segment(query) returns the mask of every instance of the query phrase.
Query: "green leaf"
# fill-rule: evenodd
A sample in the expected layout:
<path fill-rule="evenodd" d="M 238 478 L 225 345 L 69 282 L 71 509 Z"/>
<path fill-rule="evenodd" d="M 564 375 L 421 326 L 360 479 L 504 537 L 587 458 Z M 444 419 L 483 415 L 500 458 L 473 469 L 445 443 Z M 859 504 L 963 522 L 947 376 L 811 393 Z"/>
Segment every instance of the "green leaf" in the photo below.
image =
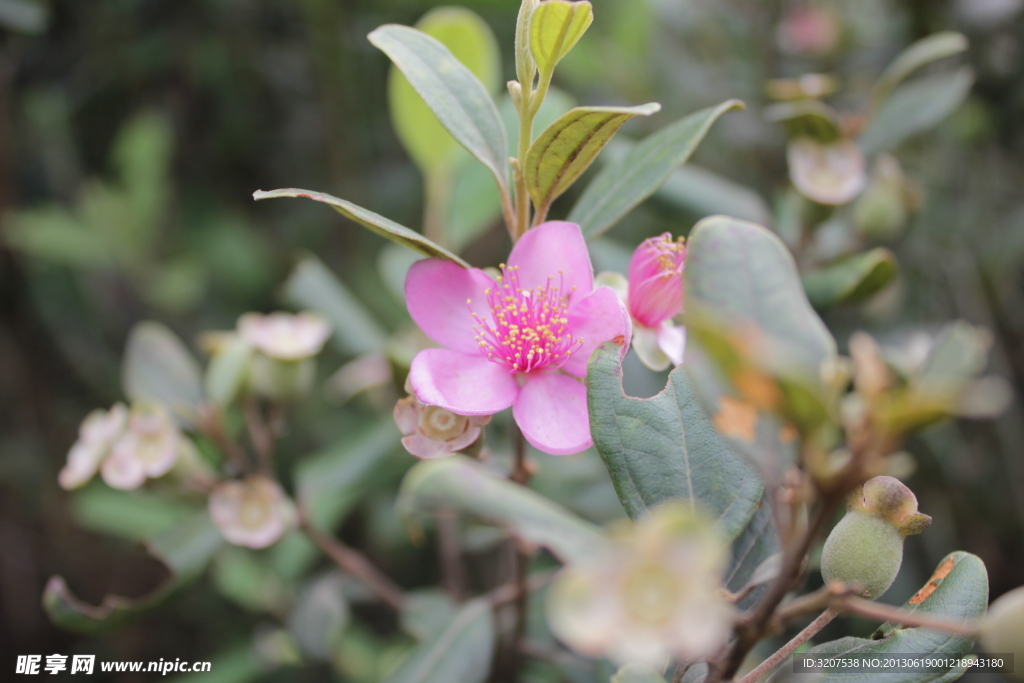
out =
<path fill-rule="evenodd" d="M 298 307 L 318 311 L 330 321 L 333 329 L 332 342 L 342 353 L 355 355 L 380 352 L 387 345 L 388 334 L 363 305 L 316 256 L 305 256 L 298 262 L 283 287 L 284 299 Z"/>
<path fill-rule="evenodd" d="M 789 137 L 793 138 L 807 136 L 823 143 L 835 142 L 841 138 L 839 115 L 834 109 L 817 100 L 800 100 L 802 101 L 778 103 L 765 109 L 764 116 L 767 120 L 783 124 Z"/>
<path fill-rule="evenodd" d="M 176 416 L 187 421 L 193 422 L 203 400 L 203 383 L 199 365 L 184 343 L 169 329 L 161 323 L 146 321 L 136 325 L 130 332 L 123 362 L 122 377 L 125 394 L 133 401 L 160 403 Z"/>
<path fill-rule="evenodd" d="M 661 104 L 650 103 L 635 107 L 580 107 L 570 111 L 549 127 L 534 141 L 527 154 L 524 170 L 528 189 L 541 216 L 545 214 L 553 201 L 567 190 L 589 167 L 606 144 L 627 121 L 636 116 L 649 116 L 661 110 Z M 538 15 L 546 8 L 559 3 L 544 3 L 538 11 Z"/>
<path fill-rule="evenodd" d="M 221 537 L 205 510 L 184 521 L 182 525 L 166 532 L 149 542 L 150 551 L 171 569 L 173 576 L 147 595 L 137 599 L 108 594 L 98 606 L 83 602 L 70 591 L 63 577 L 55 576 L 48 581 L 42 600 L 44 609 L 55 624 L 63 628 L 82 633 L 97 633 L 115 630 L 145 615 L 171 599 L 203 568 L 222 543 Z"/>
<path fill-rule="evenodd" d="M 438 589 L 427 589 L 405 594 L 406 598 L 400 616 L 402 630 L 419 640 L 427 640 L 433 635 L 444 629 L 452 620 L 456 613 L 458 606 L 446 592 Z"/>
<path fill-rule="evenodd" d="M 484 683 L 490 671 L 495 639 L 495 628 L 492 605 L 485 599 L 477 599 L 465 604 L 446 627 L 433 638 L 417 647 L 397 669 L 385 679 L 386 683 Z"/>
<path fill-rule="evenodd" d="M 616 674 L 611 677 L 610 683 L 665 683 L 665 679 L 654 669 L 646 665 L 638 664 L 627 664 L 619 669 Z"/>
<path fill-rule="evenodd" d="M 188 518 L 194 511 L 194 507 L 172 500 L 167 499 L 145 491 L 119 491 L 100 484 L 94 484 L 76 493 L 71 500 L 72 512 L 77 523 L 95 532 L 116 536 L 135 541 L 141 541 L 170 530 Z"/>
<path fill-rule="evenodd" d="M 139 242 L 148 245 L 157 233 L 170 186 L 168 177 L 174 140 L 171 125 L 164 115 L 157 112 L 147 112 L 134 117 L 119 131 L 112 156 L 134 214 L 133 226 L 138 233 L 135 237 Z"/>
<path fill-rule="evenodd" d="M 887 286 L 897 274 L 898 265 L 894 254 L 886 248 L 877 248 L 866 252 L 848 257 L 819 270 L 804 274 L 803 279 L 804 288 L 812 305 L 819 311 L 826 310 L 842 303 L 858 303 L 866 300 Z"/>
<path fill-rule="evenodd" d="M 590 3 L 585 1 L 573 2 L 562 0 L 549 0 L 539 5 L 533 12 L 529 31 L 531 51 L 543 80 L 548 80 L 559 62 L 569 53 L 589 27 L 593 20 L 593 9 Z"/>
<path fill-rule="evenodd" d="M 588 239 L 598 236 L 609 229 L 633 208 L 656 191 L 668 178 L 674 170 L 688 159 L 719 117 L 729 111 L 744 106 L 737 100 L 730 100 L 686 117 L 649 136 L 635 146 L 623 158 L 605 166 L 587 188 L 573 209 L 568 220 L 580 225 Z"/>
<path fill-rule="evenodd" d="M 654 197 L 659 202 L 694 215 L 699 219 L 712 215 L 723 214 L 764 225 L 771 222 L 772 215 L 771 210 L 764 198 L 756 191 L 710 171 L 691 164 L 687 164 L 673 172 Z"/>
<path fill-rule="evenodd" d="M 96 267 L 113 265 L 113 257 L 104 240 L 98 238 L 94 231 L 83 225 L 67 210 L 57 206 L 17 212 L 10 215 L 4 226 L 4 241 L 13 248 L 35 257 L 54 261 L 71 266 Z"/>
<path fill-rule="evenodd" d="M 857 143 L 867 155 L 890 149 L 912 136 L 934 127 L 952 113 L 968 95 L 975 81 L 974 71 L 969 67 L 963 67 L 951 74 L 940 73 L 915 80 L 896 89 L 872 119 Z"/>
<path fill-rule="evenodd" d="M 959 32 L 947 31 L 934 34 L 917 41 L 898 55 L 875 84 L 872 90 L 871 101 L 876 107 L 882 104 L 896 88 L 913 72 L 931 63 L 966 51 L 969 46 L 967 38 Z"/>
<path fill-rule="evenodd" d="M 740 535 L 760 503 L 763 487 L 757 471 L 734 452 L 709 419 L 694 394 L 684 369 L 680 366 L 670 376 L 665 391 L 650 399 L 637 399 L 625 395 L 622 388 L 622 372 L 618 346 L 608 342 L 597 349 L 591 359 L 587 374 L 588 404 L 595 447 L 607 466 L 622 504 L 632 519 L 643 517 L 650 508 L 669 500 L 684 500 L 718 520 L 722 530 L 730 539 Z"/>
<path fill-rule="evenodd" d="M 812 373 L 816 375 L 822 362 L 836 355 L 836 342 L 807 299 L 793 257 L 778 237 L 759 225 L 722 216 L 715 216 L 700 221 L 694 228 L 688 241 L 687 266 L 684 276 L 687 312 L 697 311 L 713 315 L 715 319 L 730 325 L 751 325 L 800 352 Z"/>
<path fill-rule="evenodd" d="M 49 21 L 49 13 L 46 6 L 29 0 L 0 0 L 0 24 L 11 30 L 31 35 L 41 34 L 46 28 Z"/>
<path fill-rule="evenodd" d="M 232 404 L 245 384 L 248 374 L 249 366 L 254 350 L 248 343 L 239 337 L 233 337 L 213 356 L 208 365 L 204 382 L 207 395 L 214 404 L 223 409 Z"/>
<path fill-rule="evenodd" d="M 336 572 L 332 572 L 313 580 L 305 587 L 288 619 L 288 628 L 302 651 L 310 657 L 323 661 L 331 661 L 336 653 L 344 631 L 350 620 L 350 609 L 343 593 L 345 578 Z"/>
<path fill-rule="evenodd" d="M 405 149 L 424 173 L 443 172 L 449 165 L 457 144 L 428 106 L 396 67 L 392 67 L 388 82 L 389 107 L 394 128 Z M 415 25 L 417 29 L 437 40 L 450 50 L 453 56 L 480 80 L 487 91 L 493 92 L 497 89 L 500 72 L 500 55 L 496 41 L 487 23 L 471 10 L 457 7 L 440 7 L 429 12 Z"/>
<path fill-rule="evenodd" d="M 414 512 L 458 511 L 510 529 L 514 533 L 528 543 L 546 547 L 564 561 L 569 562 L 587 558 L 598 549 L 603 541 L 597 528 L 536 493 L 490 472 L 478 463 L 462 456 L 454 456 L 445 459 L 420 463 L 409 472 L 403 482 L 398 505 L 406 514 Z"/>
<path fill-rule="evenodd" d="M 496 106 L 487 89 L 473 73 L 454 56 L 450 50 L 437 40 L 413 28 L 393 24 L 380 27 L 369 35 L 370 42 L 385 53 L 402 72 L 450 134 L 476 158 L 491 170 L 501 188 L 508 187 L 508 155 L 505 131 Z"/>
<path fill-rule="evenodd" d="M 253 196 L 256 201 L 277 198 L 306 198 L 329 205 L 344 216 L 360 224 L 386 239 L 411 249 L 431 258 L 440 258 L 452 261 L 464 267 L 469 267 L 467 263 L 454 254 L 427 239 L 420 234 L 375 213 L 344 200 L 322 193 L 299 189 L 290 188 L 270 191 L 256 191 Z"/>
<path fill-rule="evenodd" d="M 984 563 L 976 556 L 959 550 L 947 556 L 939 566 L 929 582 L 903 606 L 910 611 L 956 622 L 977 621 L 985 614 L 988 601 L 988 577 Z M 910 653 L 921 656 L 939 658 L 956 658 L 968 654 L 973 644 L 973 639 L 919 627 L 908 628 L 886 623 L 869 639 L 848 637 L 816 646 L 805 653 L 809 655 L 835 657 L 841 659 L 848 655 L 880 657 Z M 836 681 L 865 681 L 885 683 L 935 683 L 954 680 L 962 674 L 961 670 L 955 669 L 935 672 L 860 673 L 828 671 L 819 680 L 825 683 Z"/>

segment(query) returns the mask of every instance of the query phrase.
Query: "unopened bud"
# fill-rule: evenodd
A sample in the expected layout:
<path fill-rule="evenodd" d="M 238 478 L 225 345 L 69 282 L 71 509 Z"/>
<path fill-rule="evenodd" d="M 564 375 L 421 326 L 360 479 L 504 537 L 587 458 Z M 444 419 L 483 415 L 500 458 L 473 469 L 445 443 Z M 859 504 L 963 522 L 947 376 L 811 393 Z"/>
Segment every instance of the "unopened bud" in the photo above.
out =
<path fill-rule="evenodd" d="M 917 500 L 911 490 L 894 478 L 882 476 L 873 478 L 857 489 L 848 499 L 848 512 L 830 534 L 823 549 L 821 571 L 825 582 L 840 581 L 848 585 L 856 583 L 864 587 L 864 595 L 870 598 L 878 598 L 891 586 L 901 566 L 903 551 L 903 541 L 906 536 L 922 532 L 931 523 L 931 518 L 918 512 Z"/>

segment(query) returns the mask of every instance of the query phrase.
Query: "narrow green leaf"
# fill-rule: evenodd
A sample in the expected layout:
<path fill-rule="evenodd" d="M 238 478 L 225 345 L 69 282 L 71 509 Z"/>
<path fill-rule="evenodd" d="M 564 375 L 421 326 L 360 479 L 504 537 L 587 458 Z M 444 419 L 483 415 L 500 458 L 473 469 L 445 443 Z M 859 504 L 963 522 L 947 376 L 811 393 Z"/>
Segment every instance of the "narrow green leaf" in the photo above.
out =
<path fill-rule="evenodd" d="M 44 208 L 13 212 L 4 223 L 3 241 L 10 246 L 31 256 L 74 266 L 94 268 L 113 265 L 114 257 L 106 243 L 88 226 L 81 224 L 76 217 L 62 207 L 53 206 Z"/>
<path fill-rule="evenodd" d="M 422 235 L 373 212 L 341 199 L 322 193 L 299 189 L 290 188 L 270 191 L 256 191 L 253 196 L 256 201 L 277 198 L 306 198 L 329 205 L 344 216 L 360 224 L 386 239 L 411 249 L 431 258 L 440 258 L 452 261 L 464 267 L 469 267 L 467 263 L 457 256 L 422 236 Z"/>
<path fill-rule="evenodd" d="M 633 208 L 656 191 L 668 178 L 675 169 L 687 160 L 719 117 L 730 110 L 742 108 L 742 103 L 737 100 L 731 100 L 686 117 L 649 136 L 635 146 L 622 159 L 606 165 L 586 189 L 567 219 L 580 225 L 588 239 L 598 236 L 609 229 Z"/>
<path fill-rule="evenodd" d="M 179 418 L 192 422 L 203 400 L 203 384 L 199 365 L 184 343 L 169 329 L 161 323 L 149 321 L 137 324 L 130 332 L 123 362 L 122 377 L 125 394 L 133 401 L 143 401 L 161 404 Z"/>
<path fill-rule="evenodd" d="M 386 53 L 452 136 L 493 173 L 500 187 L 506 188 L 508 184 L 508 156 L 505 130 L 494 102 L 487 89 L 473 73 L 454 56 L 450 50 L 437 40 L 413 28 L 397 25 L 385 25 L 369 34 L 370 43 Z"/>
<path fill-rule="evenodd" d="M 894 253 L 884 248 L 878 248 L 848 257 L 819 270 L 806 273 L 803 277 L 804 288 L 812 305 L 819 311 L 827 310 L 839 304 L 862 302 L 886 287 L 896 275 L 898 266 Z"/>
<path fill-rule="evenodd" d="M 492 605 L 483 598 L 466 603 L 446 627 L 433 638 L 417 647 L 397 669 L 385 679 L 385 683 L 482 683 L 487 679 L 490 670 L 495 638 L 495 628 Z"/>
<path fill-rule="evenodd" d="M 530 39 L 531 51 L 541 75 L 542 79 L 549 79 L 558 63 L 569 53 L 589 27 L 593 20 L 593 9 L 590 2 L 583 1 L 571 2 L 563 0 L 549 0 L 540 4 L 533 12 L 530 27 Z"/>
<path fill-rule="evenodd" d="M 458 145 L 402 73 L 394 65 L 389 73 L 388 88 L 389 109 L 396 133 L 408 153 L 425 174 L 439 172 L 448 166 Z M 497 89 L 500 72 L 500 55 L 494 35 L 484 20 L 470 10 L 458 7 L 440 7 L 429 12 L 417 23 L 415 28 L 436 39 L 448 48 L 456 59 L 477 77 L 490 93 Z"/>
<path fill-rule="evenodd" d="M 155 536 L 147 542 L 147 548 L 151 554 L 159 559 L 166 565 L 181 579 L 189 578 L 201 572 L 224 542 L 219 530 L 215 526 L 206 509 L 195 513 L 178 525 Z"/>
<path fill-rule="evenodd" d="M 764 225 L 771 223 L 772 213 L 766 201 L 757 191 L 690 163 L 675 170 L 653 198 L 666 205 L 693 215 L 698 219 L 717 214 L 723 214 Z"/>
<path fill-rule="evenodd" d="M 387 343 L 388 335 L 378 322 L 340 280 L 316 256 L 306 256 L 298 262 L 282 288 L 285 299 L 296 306 L 317 311 L 330 321 L 333 329 L 332 342 L 341 352 L 353 355 L 380 353 Z"/>
<path fill-rule="evenodd" d="M 896 89 L 872 119 L 857 143 L 866 154 L 872 154 L 893 148 L 904 140 L 935 126 L 953 112 L 968 95 L 975 81 L 975 76 L 971 67 L 963 67 L 951 74 L 940 73 L 915 80 Z"/>
<path fill-rule="evenodd" d="M 214 404 L 223 409 L 232 404 L 245 384 L 251 359 L 254 351 L 250 345 L 238 336 L 228 341 L 212 358 L 207 367 L 204 384 L 207 395 Z"/>
<path fill-rule="evenodd" d="M 947 31 L 928 36 L 914 43 L 898 55 L 875 84 L 872 90 L 871 98 L 874 106 L 880 106 L 904 80 L 915 71 L 931 63 L 967 51 L 969 44 L 967 38 L 959 32 Z"/>
<path fill-rule="evenodd" d="M 802 353 L 813 374 L 817 375 L 821 362 L 837 353 L 835 340 L 809 303 L 792 256 L 778 237 L 759 225 L 722 216 L 713 216 L 698 223 L 691 233 L 688 244 L 687 267 L 684 275 L 688 314 L 692 311 L 703 312 L 726 324 L 749 324 Z"/>
<path fill-rule="evenodd" d="M 683 500 L 717 518 L 723 532 L 730 538 L 736 538 L 746 526 L 760 503 L 763 486 L 756 470 L 734 452 L 709 419 L 695 396 L 683 368 L 673 371 L 664 392 L 650 399 L 637 399 L 625 395 L 622 388 L 622 372 L 617 345 L 605 344 L 597 349 L 591 359 L 587 375 L 588 403 L 595 446 L 607 466 L 622 504 L 632 519 L 641 518 L 653 507 L 668 500 Z"/>
<path fill-rule="evenodd" d="M 604 542 L 597 528 L 536 493 L 491 473 L 478 463 L 461 456 L 454 456 L 445 459 L 420 463 L 410 470 L 402 484 L 399 505 L 406 513 L 451 510 L 461 512 L 510 529 L 528 543 L 546 547 L 565 561 L 570 562 L 589 557 Z"/>
<path fill-rule="evenodd" d="M 162 497 L 147 491 L 120 491 L 99 483 L 95 483 L 74 494 L 71 500 L 71 507 L 76 523 L 94 532 L 115 536 L 134 541 L 142 541 L 168 531 L 181 523 L 195 511 L 194 507 L 175 500 Z"/>
<path fill-rule="evenodd" d="M 540 213 L 545 214 L 553 201 L 567 190 L 589 167 L 607 143 L 627 121 L 636 116 L 649 116 L 661 110 L 661 104 L 650 103 L 635 107 L 579 107 L 570 111 L 549 127 L 534 141 L 527 155 L 524 168 L 528 189 Z M 549 7 L 552 3 L 545 3 L 541 8 Z"/>
<path fill-rule="evenodd" d="M 926 585 L 905 604 L 903 608 L 919 613 L 958 622 L 978 621 L 985 613 L 988 600 L 988 577 L 984 563 L 976 556 L 959 550 L 947 556 Z M 973 645 L 973 639 L 919 627 L 908 628 L 886 623 L 869 639 L 849 637 L 822 644 L 807 651 L 806 655 L 844 659 L 848 655 L 879 657 L 911 653 L 919 656 L 938 659 L 957 658 L 967 654 Z M 914 672 L 856 673 L 838 668 L 824 672 L 821 682 L 856 681 L 891 683 L 934 683 L 956 680 L 963 671 L 952 669 Z M 786 665 L 773 680 L 779 678 L 792 668 Z"/>

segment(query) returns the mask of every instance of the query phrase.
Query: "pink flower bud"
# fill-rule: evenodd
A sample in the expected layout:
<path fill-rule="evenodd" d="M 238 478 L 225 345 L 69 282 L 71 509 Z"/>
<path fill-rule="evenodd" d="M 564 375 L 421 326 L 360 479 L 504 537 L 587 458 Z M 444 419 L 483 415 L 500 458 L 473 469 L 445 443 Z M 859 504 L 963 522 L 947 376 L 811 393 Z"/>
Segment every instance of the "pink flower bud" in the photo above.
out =
<path fill-rule="evenodd" d="M 674 241 L 668 232 L 659 236 L 648 239 L 641 243 L 631 258 L 628 275 L 629 285 L 628 308 L 633 318 L 640 324 L 649 328 L 654 328 L 683 311 L 683 286 L 682 281 L 686 250 L 683 238 Z"/>

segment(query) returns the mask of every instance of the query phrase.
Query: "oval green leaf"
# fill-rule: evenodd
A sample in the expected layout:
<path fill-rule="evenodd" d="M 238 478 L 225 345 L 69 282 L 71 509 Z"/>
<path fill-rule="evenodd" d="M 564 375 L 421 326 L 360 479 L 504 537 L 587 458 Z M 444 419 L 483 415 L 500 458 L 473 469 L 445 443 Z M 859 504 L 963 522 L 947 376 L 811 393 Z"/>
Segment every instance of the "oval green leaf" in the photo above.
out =
<path fill-rule="evenodd" d="M 400 509 L 407 513 L 416 512 L 458 511 L 507 528 L 528 543 L 546 547 L 563 560 L 569 562 L 585 559 L 599 549 L 604 540 L 597 528 L 533 491 L 493 474 L 478 463 L 460 455 L 441 460 L 424 462 L 415 466 L 407 475 L 402 485 L 399 502 Z"/>
<path fill-rule="evenodd" d="M 660 111 L 661 105 L 656 102 L 634 107 L 581 107 L 571 110 L 546 129 L 533 143 L 526 157 L 525 172 L 527 186 L 540 215 L 545 215 L 552 202 L 567 190 L 589 167 L 603 148 L 626 122 L 636 116 L 648 116 Z"/>
<path fill-rule="evenodd" d="M 131 330 L 127 343 L 122 371 L 122 381 L 125 394 L 133 401 L 150 402 L 162 405 L 178 418 L 187 421 L 193 421 L 203 400 L 203 385 L 199 365 L 184 343 L 171 330 L 161 323 L 146 321 L 138 324 Z"/>
<path fill-rule="evenodd" d="M 306 198 L 329 205 L 344 216 L 360 224 L 386 239 L 414 250 L 428 257 L 447 259 L 465 267 L 470 267 L 467 263 L 457 256 L 418 233 L 378 214 L 341 199 L 324 193 L 292 188 L 269 191 L 256 191 L 253 196 L 256 201 L 277 198 Z"/>
<path fill-rule="evenodd" d="M 939 566 L 929 582 L 902 607 L 910 611 L 956 622 L 975 622 L 985 614 L 988 600 L 988 577 L 984 563 L 976 556 L 959 550 L 947 556 Z M 804 654 L 842 659 L 848 655 L 880 657 L 909 653 L 935 659 L 958 658 L 967 654 L 973 645 L 973 639 L 921 627 L 909 628 L 887 622 L 869 639 L 849 637 L 826 643 L 810 649 Z M 841 667 L 827 672 L 818 680 L 824 683 L 857 681 L 891 683 L 936 683 L 955 680 L 963 674 L 963 668 L 940 671 L 865 673 L 843 672 Z M 773 680 L 780 678 L 791 666 L 785 666 Z"/>
<path fill-rule="evenodd" d="M 508 154 L 505 130 L 494 101 L 486 88 L 472 71 L 459 61 L 441 42 L 422 32 L 409 27 L 394 24 L 382 26 L 369 34 L 369 42 L 386 53 L 441 123 L 455 139 L 492 172 L 501 188 L 508 188 Z"/>
<path fill-rule="evenodd" d="M 533 12 L 530 28 L 530 41 L 531 51 L 542 79 L 549 79 L 558 63 L 569 53 L 589 27 L 593 20 L 593 9 L 590 3 L 585 1 L 571 2 L 563 0 L 549 0 L 540 4 Z"/>
<path fill-rule="evenodd" d="M 482 597 L 465 604 L 443 630 L 439 631 L 433 638 L 416 647 L 394 672 L 385 679 L 386 683 L 484 683 L 490 671 L 495 639 L 495 627 L 492 604 Z"/>
<path fill-rule="evenodd" d="M 212 402 L 222 409 L 228 407 L 235 400 L 245 383 L 248 374 L 249 364 L 254 349 L 240 337 L 233 337 L 213 357 L 208 365 L 205 377 L 205 384 L 206 392 Z"/>
<path fill-rule="evenodd" d="M 396 134 L 408 153 L 425 175 L 449 165 L 457 144 L 428 106 L 397 67 L 392 67 L 388 82 L 389 109 Z M 500 55 L 494 35 L 484 20 L 468 9 L 456 7 L 441 7 L 428 12 L 416 25 L 416 29 L 436 39 L 451 51 L 452 55 L 480 80 L 488 92 L 494 92 L 498 85 L 500 70 Z"/>
<path fill-rule="evenodd" d="M 594 352 L 587 373 L 588 404 L 595 447 L 607 466 L 620 501 L 631 518 L 641 518 L 651 508 L 669 500 L 681 500 L 712 515 L 729 538 L 736 538 L 747 525 L 761 501 L 763 486 L 757 471 L 742 458 L 736 455 L 708 417 L 694 394 L 684 369 L 680 367 L 673 371 L 663 392 L 650 399 L 632 398 L 623 393 L 619 346 L 607 342 Z"/>
<path fill-rule="evenodd" d="M 737 100 L 730 100 L 686 117 L 649 136 L 635 146 L 622 158 L 605 166 L 586 189 L 567 219 L 580 225 L 586 237 L 590 240 L 608 230 L 633 208 L 659 189 L 675 169 L 688 159 L 719 117 L 730 110 L 742 108 L 743 104 Z"/>
<path fill-rule="evenodd" d="M 963 67 L 951 74 L 940 73 L 915 80 L 896 89 L 872 119 L 859 139 L 858 144 L 866 155 L 890 149 L 912 136 L 934 127 L 952 113 L 968 95 L 975 81 L 974 71 L 969 67 Z"/>
<path fill-rule="evenodd" d="M 878 248 L 848 257 L 817 271 L 806 273 L 803 277 L 804 288 L 812 305 L 819 311 L 827 310 L 839 304 L 863 302 L 887 286 L 897 274 L 898 266 L 895 255 L 886 248 Z"/>
<path fill-rule="evenodd" d="M 874 106 L 880 106 L 898 86 L 913 72 L 931 63 L 966 51 L 970 44 L 963 34 L 953 31 L 945 31 L 928 36 L 914 43 L 898 55 L 874 85 L 871 97 Z"/>

